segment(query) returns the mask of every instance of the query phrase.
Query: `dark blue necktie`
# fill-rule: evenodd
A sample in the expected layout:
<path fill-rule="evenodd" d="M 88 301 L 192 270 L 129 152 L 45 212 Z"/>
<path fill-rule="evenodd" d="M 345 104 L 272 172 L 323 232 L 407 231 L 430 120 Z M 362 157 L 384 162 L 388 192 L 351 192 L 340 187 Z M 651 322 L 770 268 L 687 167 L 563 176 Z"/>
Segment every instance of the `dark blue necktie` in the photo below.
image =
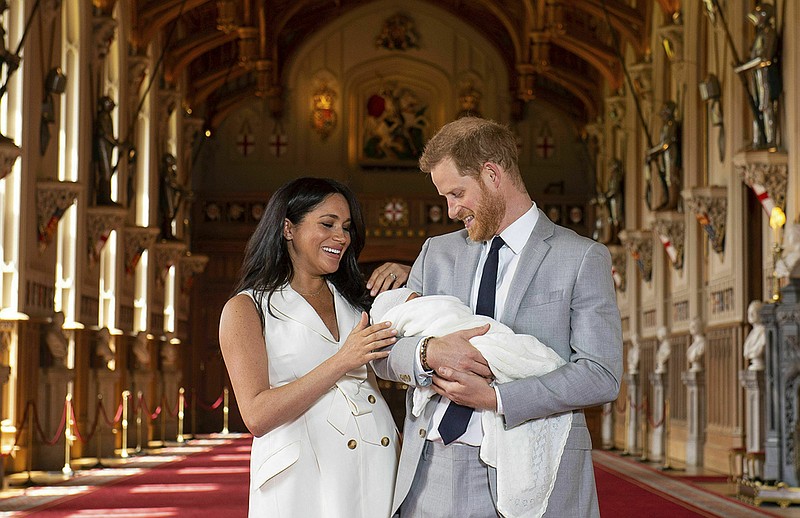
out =
<path fill-rule="evenodd" d="M 492 317 L 494 316 L 499 249 L 505 244 L 501 237 L 495 236 L 492 242 L 481 276 L 476 307 L 476 314 Z M 472 414 L 473 409 L 451 401 L 439 425 L 438 430 L 445 445 L 449 444 L 465 433 Z"/>

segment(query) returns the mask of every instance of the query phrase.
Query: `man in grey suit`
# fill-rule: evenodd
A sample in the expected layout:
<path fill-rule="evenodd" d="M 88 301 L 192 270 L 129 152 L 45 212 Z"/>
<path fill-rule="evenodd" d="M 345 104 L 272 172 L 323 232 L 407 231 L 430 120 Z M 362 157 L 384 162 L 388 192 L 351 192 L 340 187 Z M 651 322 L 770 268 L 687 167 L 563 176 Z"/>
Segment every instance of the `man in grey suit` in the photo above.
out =
<path fill-rule="evenodd" d="M 621 326 L 611 274 L 611 257 L 606 247 L 551 222 L 533 203 L 518 172 L 516 138 L 506 127 L 485 119 L 466 117 L 445 125 L 427 144 L 419 166 L 430 174 L 438 193 L 446 198 L 450 217 L 464 222 L 465 230 L 427 239 L 411 271 L 407 287 L 425 295 L 454 295 L 477 312 L 491 315 L 521 334 L 531 334 L 554 349 L 568 363 L 546 375 L 500 384 L 493 382 L 486 361 L 468 340 L 487 331 L 488 326 L 437 337 L 403 337 L 394 345 L 388 358 L 374 363 L 378 376 L 409 384 L 403 444 L 392 510 L 403 517 L 497 517 L 497 473 L 478 458 L 482 435 L 479 413 L 471 409 L 494 411 L 503 416 L 506 428 L 512 428 L 526 421 L 564 412 L 572 412 L 572 424 L 545 515 L 555 517 L 599 516 L 591 456 L 591 441 L 582 409 L 615 400 L 622 371 Z M 415 419 L 410 410 L 414 387 L 431 385 L 441 397 L 437 404 L 428 404 L 424 413 Z"/>

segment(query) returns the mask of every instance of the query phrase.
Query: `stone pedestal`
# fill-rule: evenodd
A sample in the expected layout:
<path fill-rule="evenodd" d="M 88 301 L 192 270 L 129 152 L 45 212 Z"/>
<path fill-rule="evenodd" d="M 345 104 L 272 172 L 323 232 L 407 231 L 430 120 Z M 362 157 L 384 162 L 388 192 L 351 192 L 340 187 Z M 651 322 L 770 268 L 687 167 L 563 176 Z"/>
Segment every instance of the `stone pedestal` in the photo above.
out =
<path fill-rule="evenodd" d="M 59 430 L 64 412 L 66 397 L 69 385 L 74 381 L 75 374 L 73 370 L 61 366 L 55 367 L 41 368 L 39 373 L 40 387 L 36 404 L 36 411 L 46 440 L 52 440 Z M 65 467 L 66 452 L 65 435 L 63 428 L 55 445 L 49 445 L 41 442 L 37 436 L 33 443 L 33 470 L 60 471 Z"/>
<path fill-rule="evenodd" d="M 687 419 L 688 431 L 685 445 L 686 451 L 686 466 L 702 466 L 705 437 L 706 407 L 704 372 L 693 369 L 682 373 L 681 378 L 687 390 Z"/>
<path fill-rule="evenodd" d="M 167 408 L 164 408 L 162 412 L 162 421 L 163 425 L 161 429 L 163 441 L 175 441 L 177 437 L 177 424 L 178 418 L 175 414 L 178 409 L 179 392 L 181 379 L 181 372 L 174 367 L 168 367 L 161 374 L 161 388 Z M 183 430 L 187 430 L 186 425 Z"/>
<path fill-rule="evenodd" d="M 116 387 L 121 373 L 104 368 L 90 369 L 89 379 L 90 395 L 89 402 L 91 409 L 88 413 L 88 423 L 98 422 L 98 427 L 96 433 L 89 443 L 85 452 L 85 456 L 92 456 L 109 457 L 115 456 L 115 435 L 106 420 L 106 418 L 112 422 L 122 399 Z M 98 406 L 98 401 L 102 401 L 102 405 L 105 412 L 105 417 Z M 99 416 L 95 415 L 97 411 L 101 412 Z"/>
<path fill-rule="evenodd" d="M 740 385 L 745 389 L 745 421 L 746 449 L 747 457 L 752 459 L 752 463 L 746 462 L 742 469 L 744 478 L 761 478 L 763 474 L 763 464 L 761 457 L 764 451 L 764 444 L 765 430 L 763 400 L 764 386 L 764 372 L 759 370 L 742 370 L 739 374 Z"/>
<path fill-rule="evenodd" d="M 627 427 L 625 432 L 626 436 L 625 441 L 627 453 L 633 454 L 638 451 L 642 447 L 639 443 L 640 433 L 640 422 L 639 409 L 641 405 L 641 397 L 638 384 L 639 380 L 639 373 L 625 373 L 625 378 L 627 389 L 627 400 L 626 407 L 627 417 Z"/>
<path fill-rule="evenodd" d="M 650 380 L 652 387 L 653 399 L 650 405 L 650 411 L 652 418 L 652 428 L 650 438 L 650 447 L 649 460 L 654 461 L 662 461 L 664 453 L 665 428 L 664 411 L 665 394 L 667 389 L 667 372 L 662 373 L 654 372 L 650 374 Z"/>
<path fill-rule="evenodd" d="M 147 411 L 153 412 L 160 402 L 153 390 L 154 373 L 149 370 L 138 369 L 133 371 L 131 378 L 132 383 L 129 415 L 128 446 L 137 450 L 147 448 L 149 442 L 152 438 L 152 424 Z M 142 400 L 138 397 L 141 393 Z"/>
<path fill-rule="evenodd" d="M 610 402 L 603 405 L 602 409 L 601 432 L 602 448 L 608 450 L 614 448 L 614 402 Z"/>

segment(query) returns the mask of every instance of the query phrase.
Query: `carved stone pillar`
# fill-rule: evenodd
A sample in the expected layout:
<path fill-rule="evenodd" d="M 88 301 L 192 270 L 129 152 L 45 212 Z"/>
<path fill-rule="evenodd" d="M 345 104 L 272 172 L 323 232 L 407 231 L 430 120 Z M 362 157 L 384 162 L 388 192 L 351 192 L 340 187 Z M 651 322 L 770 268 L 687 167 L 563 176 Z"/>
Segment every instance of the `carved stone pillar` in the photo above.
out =
<path fill-rule="evenodd" d="M 49 244 L 57 231 L 58 223 L 68 208 L 77 201 L 78 196 L 82 190 L 81 186 L 74 182 L 65 182 L 41 180 L 37 182 L 37 213 L 39 250 L 43 251 Z"/>
<path fill-rule="evenodd" d="M 691 466 L 702 466 L 705 437 L 706 409 L 705 400 L 705 388 L 704 371 L 690 371 L 681 372 L 681 379 L 687 390 L 687 418 L 688 432 L 685 445 L 686 449 L 686 465 Z"/>
<path fill-rule="evenodd" d="M 764 478 L 770 481 L 783 482 L 792 487 L 800 485 L 798 454 L 798 444 L 800 425 L 800 418 L 798 414 L 798 395 L 800 387 L 800 330 L 800 279 L 789 277 L 789 284 L 782 289 L 782 303 L 765 305 L 761 311 L 762 320 L 767 330 L 767 343 L 765 359 L 765 414 L 766 433 Z"/>
<path fill-rule="evenodd" d="M 36 406 L 36 410 L 41 421 L 42 429 L 47 440 L 52 440 L 60 429 L 60 434 L 54 445 L 45 444 L 36 438 L 33 445 L 33 470 L 61 471 L 65 464 L 65 431 L 60 426 L 65 408 L 65 404 L 68 387 L 75 379 L 75 374 L 74 370 L 61 366 L 40 368 L 39 375 L 40 382 Z"/>
<path fill-rule="evenodd" d="M 620 239 L 633 258 L 642 275 L 643 280 L 650 283 L 652 276 L 652 271 L 653 235 L 651 231 L 639 230 L 625 230 L 620 233 Z"/>
<path fill-rule="evenodd" d="M 764 395 L 764 371 L 758 371 L 745 369 L 739 372 L 740 385 L 745 389 L 745 422 L 746 452 L 750 454 L 763 453 L 764 449 L 765 428 L 763 399 Z M 763 467 L 756 454 L 754 460 L 753 473 L 742 473 L 745 478 L 763 477 Z M 746 462 L 743 469 L 747 470 L 749 466 Z"/>
<path fill-rule="evenodd" d="M 608 450 L 614 448 L 614 407 L 615 403 L 613 401 L 604 404 L 602 407 L 601 418 L 601 436 L 602 448 Z"/>
<path fill-rule="evenodd" d="M 122 228 L 127 214 L 127 209 L 119 206 L 95 206 L 87 208 L 87 242 L 90 267 L 93 267 L 99 260 L 101 252 L 104 247 L 106 242 L 112 231 Z"/>
<path fill-rule="evenodd" d="M 734 158 L 734 167 L 736 172 L 745 184 L 752 189 L 769 217 L 773 207 L 777 206 L 785 210 L 786 206 L 786 200 L 788 173 L 788 153 L 781 151 L 772 152 L 765 150 L 747 151 L 736 154 Z"/>
<path fill-rule="evenodd" d="M 641 447 L 639 443 L 640 435 L 640 422 L 641 394 L 639 388 L 639 373 L 626 372 L 624 376 L 627 388 L 627 407 L 626 412 L 628 412 L 625 444 L 627 453 L 632 455 L 639 451 Z"/>
<path fill-rule="evenodd" d="M 684 253 L 685 231 L 685 219 L 683 213 L 672 211 L 656 213 L 652 228 L 655 234 L 662 244 L 667 255 L 674 269 L 678 271 L 682 270 Z"/>
<path fill-rule="evenodd" d="M 722 254 L 724 250 L 725 228 L 727 213 L 727 187 L 721 186 L 707 186 L 684 189 L 681 194 L 688 208 L 694 215 L 708 237 L 712 248 L 716 253 Z"/>
<path fill-rule="evenodd" d="M 659 461 L 663 460 L 665 442 L 665 416 L 664 409 L 667 387 L 668 373 L 650 372 L 650 379 L 652 389 L 653 399 L 650 405 L 651 425 L 650 451 L 647 458 L 652 461 Z M 646 412 L 643 418 L 647 419 Z"/>

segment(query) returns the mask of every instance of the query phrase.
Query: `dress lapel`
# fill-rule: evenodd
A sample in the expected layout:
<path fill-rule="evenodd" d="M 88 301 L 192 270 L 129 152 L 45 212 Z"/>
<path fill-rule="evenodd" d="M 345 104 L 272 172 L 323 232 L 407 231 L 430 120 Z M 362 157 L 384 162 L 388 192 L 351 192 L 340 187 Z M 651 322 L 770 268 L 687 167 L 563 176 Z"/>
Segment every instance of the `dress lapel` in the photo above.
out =
<path fill-rule="evenodd" d="M 553 235 L 555 225 L 540 209 L 537 222 L 526 244 L 521 253 L 520 259 L 511 285 L 513 287 L 527 287 L 531 284 L 536 273 L 544 258 L 551 247 L 546 241 Z M 501 320 L 504 324 L 511 326 L 517 314 L 521 302 L 527 289 L 511 289 L 508 294 L 503 314 Z"/>
<path fill-rule="evenodd" d="M 331 343 L 337 343 L 319 316 L 313 308 L 300 294 L 295 291 L 288 284 L 282 289 L 274 292 L 270 300 L 270 305 L 274 312 L 289 320 L 295 321 L 307 327 Z M 334 294 L 334 300 L 336 308 L 337 320 L 341 336 L 342 323 L 340 319 L 340 308 L 342 301 L 333 287 L 329 282 L 329 286 Z"/>

